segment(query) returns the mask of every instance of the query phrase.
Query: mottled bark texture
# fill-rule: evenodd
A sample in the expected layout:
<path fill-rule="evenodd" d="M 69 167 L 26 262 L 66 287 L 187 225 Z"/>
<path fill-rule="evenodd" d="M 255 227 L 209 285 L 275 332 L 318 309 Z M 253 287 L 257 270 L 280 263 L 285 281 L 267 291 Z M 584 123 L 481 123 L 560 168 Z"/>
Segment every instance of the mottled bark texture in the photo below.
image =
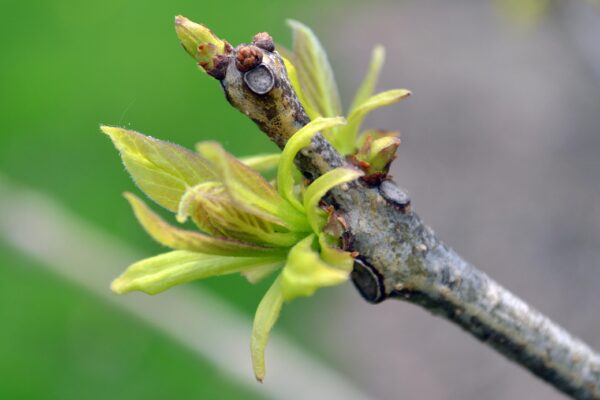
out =
<path fill-rule="evenodd" d="M 352 276 L 354 283 L 366 300 L 375 303 L 390 298 L 406 300 L 420 305 L 435 314 L 443 316 L 562 391 L 578 399 L 600 399 L 600 358 L 593 350 L 532 308 L 465 261 L 451 249 L 440 241 L 412 210 L 408 196 L 390 180 L 362 179 L 332 190 L 326 199 L 345 220 L 348 226 L 343 242 L 346 250 L 359 252 Z M 277 52 L 261 45 L 262 60 L 252 68 L 241 67 L 239 53 L 256 55 L 255 47 L 251 52 L 246 48 L 253 45 L 239 45 L 232 51 L 221 84 L 230 103 L 253 120 L 279 147 L 283 147 L 291 136 L 309 121 L 289 82 L 283 62 Z M 321 134 L 314 137 L 310 146 L 302 150 L 296 159 L 297 166 L 307 178 L 313 179 L 333 168 L 349 165 Z"/>

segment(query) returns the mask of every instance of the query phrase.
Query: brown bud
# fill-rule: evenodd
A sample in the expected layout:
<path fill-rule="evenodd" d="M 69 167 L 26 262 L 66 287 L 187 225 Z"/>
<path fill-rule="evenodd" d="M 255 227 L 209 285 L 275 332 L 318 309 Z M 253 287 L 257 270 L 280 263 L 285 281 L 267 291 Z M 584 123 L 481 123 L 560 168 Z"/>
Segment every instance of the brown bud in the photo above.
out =
<path fill-rule="evenodd" d="M 253 44 L 258 47 L 264 50 L 271 52 L 275 50 L 275 46 L 272 37 L 266 32 L 260 32 L 255 35 L 253 39 Z"/>
<path fill-rule="evenodd" d="M 238 48 L 236 59 L 236 68 L 241 72 L 246 72 L 252 69 L 258 65 L 262 62 L 263 53 L 258 47 L 251 45 L 245 45 Z"/>

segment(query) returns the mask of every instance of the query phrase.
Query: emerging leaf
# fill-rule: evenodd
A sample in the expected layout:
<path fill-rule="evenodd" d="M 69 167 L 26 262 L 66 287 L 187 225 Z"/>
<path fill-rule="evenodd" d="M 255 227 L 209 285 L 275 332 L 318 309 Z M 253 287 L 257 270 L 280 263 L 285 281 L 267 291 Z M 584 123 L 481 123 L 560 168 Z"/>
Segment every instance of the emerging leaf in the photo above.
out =
<path fill-rule="evenodd" d="M 240 273 L 251 283 L 254 284 L 260 282 L 272 273 L 283 266 L 284 262 L 280 264 L 270 265 L 266 265 L 252 269 L 248 271 L 244 271 Z"/>
<path fill-rule="evenodd" d="M 177 218 L 182 224 L 190 216 L 199 228 L 216 236 L 232 238 L 261 245 L 267 245 L 281 247 L 289 247 L 306 235 L 304 233 L 290 231 L 286 228 L 247 211 L 231 199 L 223 184 L 216 182 L 208 182 L 189 189 L 182 198 Z"/>
<path fill-rule="evenodd" d="M 346 281 L 349 277 L 349 272 L 328 264 L 322 260 L 318 252 L 313 249 L 313 245 L 315 240 L 315 235 L 310 235 L 293 247 L 289 252 L 286 264 L 281 274 L 281 289 L 285 300 L 289 301 L 301 296 L 311 296 L 318 288 L 337 285 Z"/>
<path fill-rule="evenodd" d="M 396 103 L 410 95 L 410 91 L 403 89 L 396 89 L 380 93 L 367 99 L 352 109 L 348 117 L 348 125 L 341 129 L 336 139 L 336 148 L 344 154 L 351 154 L 356 150 L 355 146 L 358 132 L 366 115 L 370 112 L 377 108 Z"/>
<path fill-rule="evenodd" d="M 362 133 L 358 141 L 359 149 L 355 155 L 356 159 L 366 164 L 366 167 L 363 168 L 368 175 L 376 173 L 387 173 L 391 163 L 395 158 L 395 154 L 400 144 L 400 139 L 392 132 L 379 132 L 374 131 Z"/>
<path fill-rule="evenodd" d="M 338 168 L 329 171 L 315 180 L 307 189 L 304 195 L 304 204 L 309 222 L 313 230 L 317 234 L 321 232 L 323 227 L 326 222 L 325 214 L 318 206 L 321 199 L 326 193 L 334 187 L 343 183 L 353 181 L 364 174 L 360 171 L 349 168 Z"/>
<path fill-rule="evenodd" d="M 371 146 L 369 156 L 369 163 L 373 171 L 387 173 L 391 163 L 395 157 L 395 154 L 400 144 L 400 139 L 396 137 L 385 137 L 374 140 Z"/>
<path fill-rule="evenodd" d="M 120 276 L 112 282 L 111 289 L 115 292 L 121 294 L 137 290 L 150 294 L 157 294 L 173 286 L 213 276 L 223 275 L 242 271 L 246 271 L 266 265 L 279 265 L 282 261 L 282 257 L 231 257 L 198 253 L 181 250 L 177 250 L 134 263 Z"/>
<path fill-rule="evenodd" d="M 319 235 L 319 243 L 321 250 L 320 255 L 322 260 L 330 265 L 348 273 L 352 272 L 354 260 L 350 253 L 342 250 L 336 247 L 337 244 L 332 241 L 329 235 L 323 233 Z"/>
<path fill-rule="evenodd" d="M 231 256 L 271 256 L 274 249 L 251 244 L 224 238 L 219 238 L 192 231 L 185 230 L 174 227 L 166 222 L 157 214 L 152 211 L 141 199 L 130 193 L 124 195 L 129 202 L 139 222 L 153 239 L 162 244 L 173 249 L 194 251 L 209 254 Z"/>
<path fill-rule="evenodd" d="M 158 204 L 172 211 L 177 211 L 180 200 L 187 188 L 217 178 L 207 161 L 198 155 L 180 146 L 146 136 L 136 132 L 116 127 L 101 126 L 101 130 L 111 138 L 115 146 L 119 151 L 124 164 L 133 179 L 140 189 Z"/>
<path fill-rule="evenodd" d="M 313 120 L 321 116 L 313 107 L 312 103 L 309 102 L 301 87 L 299 79 L 296 68 L 290 60 L 286 57 L 282 56 L 287 73 L 291 84 L 306 113 L 312 121 Z M 287 50 L 280 50 L 283 48 L 279 46 L 279 53 L 287 53 Z"/>
<path fill-rule="evenodd" d="M 237 207 L 263 219 L 285 227 L 291 230 L 303 230 L 307 228 L 304 216 L 282 198 L 273 187 L 258 173 L 247 166 L 225 151 L 220 144 L 213 142 L 204 142 L 197 145 L 198 152 L 211 161 L 215 166 L 220 179 L 223 183 L 231 199 L 235 202 Z"/>
<path fill-rule="evenodd" d="M 353 101 L 350 107 L 350 112 L 361 104 L 373 94 L 381 69 L 385 59 L 385 50 L 383 46 L 378 45 L 373 49 L 371 63 L 368 71 L 360 87 L 357 92 Z"/>
<path fill-rule="evenodd" d="M 329 63 L 327 56 L 318 39 L 311 29 L 298 21 L 288 20 L 288 25 L 292 28 L 293 34 L 293 59 L 291 60 L 295 67 L 298 75 L 299 82 L 310 108 L 314 109 L 319 114 L 325 117 L 334 117 L 342 114 L 340 98 L 332 69 Z"/>
<path fill-rule="evenodd" d="M 294 191 L 294 160 L 299 151 L 310 144 L 312 137 L 322 130 L 333 127 L 345 124 L 346 122 L 342 117 L 328 118 L 320 118 L 314 120 L 296 132 L 288 141 L 282 152 L 279 164 L 277 178 L 277 189 L 281 197 L 286 199 L 299 211 L 304 212 L 304 207 L 297 198 Z"/>
<path fill-rule="evenodd" d="M 265 373 L 265 367 L 264 354 L 271 330 L 278 318 L 283 304 L 283 296 L 280 283 L 281 277 L 280 275 L 271 286 L 261 301 L 257 309 L 254 320 L 251 341 L 251 347 L 252 365 L 256 379 L 260 382 L 264 381 Z"/>
<path fill-rule="evenodd" d="M 215 67 L 215 56 L 226 54 L 227 43 L 220 39 L 209 29 L 203 25 L 195 23 L 180 15 L 175 18 L 175 27 L 177 35 L 184 48 L 191 56 L 197 60 L 199 64 L 204 70 L 209 71 Z"/>
<path fill-rule="evenodd" d="M 240 158 L 240 161 L 249 167 L 259 172 L 268 172 L 274 169 L 278 166 L 281 153 L 276 153 L 274 154 L 263 154 L 252 156 Z"/>

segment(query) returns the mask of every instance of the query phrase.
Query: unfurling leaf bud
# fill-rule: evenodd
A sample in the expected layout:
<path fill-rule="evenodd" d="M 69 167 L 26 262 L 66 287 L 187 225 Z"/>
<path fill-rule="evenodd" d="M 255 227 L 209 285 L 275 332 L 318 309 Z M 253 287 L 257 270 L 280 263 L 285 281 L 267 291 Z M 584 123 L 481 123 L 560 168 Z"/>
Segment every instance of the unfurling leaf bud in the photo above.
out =
<path fill-rule="evenodd" d="M 231 45 L 226 41 L 220 39 L 209 29 L 203 25 L 193 22 L 182 16 L 175 17 L 175 27 L 177 35 L 183 47 L 192 57 L 198 61 L 198 65 L 202 67 L 206 72 L 218 79 L 220 74 L 226 69 L 227 56 L 232 50 Z"/>
<path fill-rule="evenodd" d="M 396 151 L 400 144 L 400 140 L 394 132 L 389 132 L 367 131 L 360 137 L 358 142 L 360 146 L 355 156 L 359 163 L 359 166 L 369 175 L 379 173 L 387 174 L 390 164 L 395 158 Z"/>

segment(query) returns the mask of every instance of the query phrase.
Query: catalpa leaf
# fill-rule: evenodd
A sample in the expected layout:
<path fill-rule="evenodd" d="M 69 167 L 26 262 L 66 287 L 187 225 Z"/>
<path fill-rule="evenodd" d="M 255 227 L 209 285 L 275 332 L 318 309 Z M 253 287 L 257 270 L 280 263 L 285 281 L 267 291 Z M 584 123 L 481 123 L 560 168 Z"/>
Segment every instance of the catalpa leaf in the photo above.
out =
<path fill-rule="evenodd" d="M 240 161 L 249 167 L 259 172 L 268 172 L 274 169 L 278 166 L 281 153 L 275 153 L 273 154 L 263 154 L 252 156 L 240 158 Z"/>
<path fill-rule="evenodd" d="M 259 267 L 246 271 L 241 272 L 241 275 L 245 277 L 250 283 L 254 284 L 260 282 L 272 273 L 283 266 L 284 264 L 283 262 L 280 264 L 266 265 Z"/>
<path fill-rule="evenodd" d="M 370 169 L 374 171 L 387 173 L 390 164 L 395 157 L 396 151 L 400 145 L 400 139 L 392 136 L 377 138 L 373 141 L 370 147 L 367 161 L 370 165 Z"/>
<path fill-rule="evenodd" d="M 285 227 L 291 230 L 303 230 L 307 228 L 304 216 L 282 198 L 274 188 L 257 172 L 248 167 L 224 150 L 221 145 L 215 142 L 204 142 L 197 145 L 197 149 L 200 154 L 211 161 L 215 165 L 219 178 L 227 190 L 229 197 L 236 203 L 237 207 L 263 219 Z"/>
<path fill-rule="evenodd" d="M 281 197 L 285 198 L 299 211 L 304 212 L 304 207 L 297 198 L 294 191 L 294 160 L 299 151 L 310 144 L 312 137 L 322 130 L 325 129 L 345 124 L 347 122 L 341 117 L 333 118 L 318 118 L 310 122 L 305 126 L 296 132 L 288 141 L 282 152 L 278 168 L 277 179 L 277 189 Z"/>
<path fill-rule="evenodd" d="M 322 260 L 331 266 L 339 269 L 348 273 L 352 272 L 354 260 L 350 253 L 335 247 L 335 245 L 325 233 L 321 233 L 319 236 L 319 244 L 321 249 L 320 254 Z"/>
<path fill-rule="evenodd" d="M 292 61 L 297 71 L 299 83 L 306 98 L 307 103 L 319 114 L 325 117 L 334 117 L 342 114 L 341 105 L 338 91 L 333 72 L 326 54 L 320 42 L 312 30 L 300 22 L 292 20 L 288 20 L 288 25 L 292 28 L 293 36 L 293 57 Z"/>
<path fill-rule="evenodd" d="M 311 120 L 315 119 L 321 116 L 309 101 L 304 93 L 301 85 L 299 79 L 297 71 L 295 67 L 291 61 L 286 57 L 282 56 L 287 73 L 291 84 L 298 98 L 306 113 Z M 279 50 L 280 54 L 283 50 Z M 288 52 L 285 49 L 284 52 Z"/>
<path fill-rule="evenodd" d="M 275 224 L 270 220 L 266 220 L 252 213 L 247 212 L 246 208 L 242 208 L 231 199 L 223 184 L 219 182 L 207 182 L 188 189 L 182 198 L 177 217 L 178 221 L 182 223 L 191 216 L 194 222 L 199 228 L 216 236 L 221 236 L 261 245 L 281 247 L 290 247 L 306 235 L 301 232 L 291 231 L 280 225 Z"/>
<path fill-rule="evenodd" d="M 311 296 L 319 288 L 341 284 L 349 278 L 349 271 L 334 267 L 322 260 L 318 252 L 313 249 L 315 238 L 315 234 L 308 236 L 292 248 L 289 252 L 285 266 L 281 274 L 281 288 L 284 300 L 289 301 L 301 296 Z"/>
<path fill-rule="evenodd" d="M 134 181 L 142 191 L 158 204 L 172 211 L 176 211 L 181 197 L 187 188 L 209 180 L 214 180 L 216 176 L 208 162 L 197 154 L 180 146 L 140 134 L 136 132 L 116 127 L 102 126 L 101 130 L 111 138 L 115 146 L 119 151 L 124 164 Z"/>
<path fill-rule="evenodd" d="M 373 50 L 369 69 L 361 85 L 358 90 L 350 107 L 350 110 L 352 110 L 361 104 L 373 94 L 382 66 L 385 60 L 385 50 L 383 46 L 377 45 Z"/>
<path fill-rule="evenodd" d="M 340 130 L 335 139 L 336 148 L 344 154 L 349 154 L 353 153 L 355 149 L 358 132 L 366 115 L 370 112 L 377 108 L 396 103 L 410 95 L 410 91 L 403 89 L 396 89 L 383 92 L 370 97 L 352 109 L 348 117 L 348 124 Z"/>
<path fill-rule="evenodd" d="M 121 294 L 133 291 L 140 291 L 150 294 L 157 294 L 173 286 L 205 278 L 249 270 L 266 265 L 280 265 L 283 259 L 282 257 L 234 257 L 204 254 L 182 250 L 177 250 L 137 262 L 128 267 L 124 273 L 112 282 L 111 289 L 116 293 Z"/>
<path fill-rule="evenodd" d="M 310 225 L 315 233 L 321 232 L 323 226 L 326 222 L 325 213 L 318 206 L 321 199 L 327 192 L 337 185 L 354 180 L 363 175 L 361 171 L 349 168 L 341 167 L 329 171 L 318 178 L 309 185 L 304 194 L 304 205 Z"/>
<path fill-rule="evenodd" d="M 150 236 L 158 242 L 168 247 L 179 250 L 186 250 L 210 254 L 232 256 L 268 256 L 272 253 L 274 249 L 251 244 L 229 239 L 210 236 L 197 232 L 180 229 L 169 224 L 162 219 L 159 215 L 155 213 L 140 199 L 136 196 L 130 193 L 124 195 L 129 202 L 139 222 Z"/>
<path fill-rule="evenodd" d="M 263 382 L 265 375 L 265 364 L 264 355 L 266 346 L 268 342 L 270 332 L 272 329 L 280 314 L 283 303 L 283 296 L 280 283 L 280 277 L 278 277 L 271 286 L 259 304 L 254 318 L 253 327 L 251 338 L 251 353 L 253 370 L 256 378 L 259 382 Z"/>

